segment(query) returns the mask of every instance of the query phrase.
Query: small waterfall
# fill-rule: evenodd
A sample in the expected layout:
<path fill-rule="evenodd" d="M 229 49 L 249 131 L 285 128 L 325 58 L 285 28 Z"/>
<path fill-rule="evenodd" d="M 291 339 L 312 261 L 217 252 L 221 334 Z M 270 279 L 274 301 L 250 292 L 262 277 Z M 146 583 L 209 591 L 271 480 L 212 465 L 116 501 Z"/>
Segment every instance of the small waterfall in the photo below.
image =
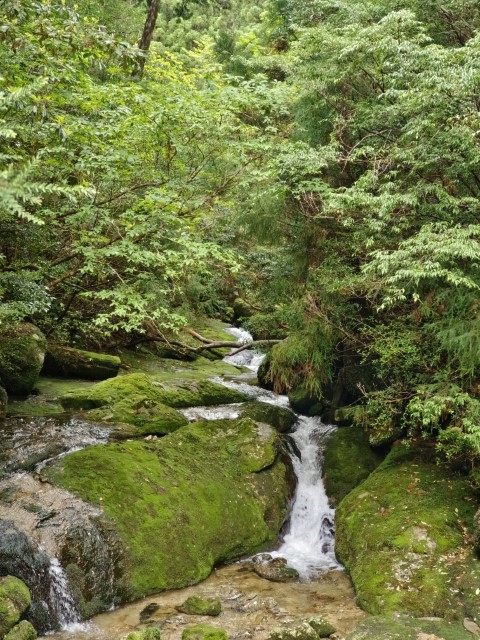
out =
<path fill-rule="evenodd" d="M 55 557 L 51 557 L 51 561 L 49 569 L 50 583 L 50 591 L 49 606 L 53 611 L 53 615 L 63 629 L 80 622 L 80 617 L 75 606 L 74 600 L 69 590 L 68 585 L 67 578 L 59 560 Z"/>
<path fill-rule="evenodd" d="M 298 416 L 292 437 L 301 456 L 292 455 L 292 462 L 297 478 L 297 486 L 289 518 L 288 529 L 279 548 L 270 554 L 274 557 L 282 557 L 306 579 L 320 572 L 343 569 L 342 565 L 336 559 L 334 549 L 334 509 L 330 508 L 322 479 L 322 452 L 327 436 L 335 427 L 326 425 L 317 417 Z M 256 400 L 285 407 L 289 406 L 288 397 L 242 382 L 217 378 L 216 381 L 246 393 Z M 223 358 L 232 364 L 245 366 L 255 373 L 265 356 L 249 350 L 245 350 L 236 355 Z M 241 343 L 246 344 L 252 340 L 252 336 L 243 329 L 232 328 L 228 332 L 237 337 Z"/>
<path fill-rule="evenodd" d="M 334 511 L 329 505 L 322 480 L 321 461 L 321 446 L 325 438 L 333 427 L 323 424 L 319 418 L 299 417 L 295 431 L 292 436 L 300 453 L 300 458 L 292 455 L 292 460 L 297 479 L 297 486 L 289 520 L 289 528 L 279 549 L 270 555 L 285 558 L 289 565 L 297 569 L 302 577 L 310 577 L 319 572 L 343 568 L 336 559 L 334 551 Z"/>

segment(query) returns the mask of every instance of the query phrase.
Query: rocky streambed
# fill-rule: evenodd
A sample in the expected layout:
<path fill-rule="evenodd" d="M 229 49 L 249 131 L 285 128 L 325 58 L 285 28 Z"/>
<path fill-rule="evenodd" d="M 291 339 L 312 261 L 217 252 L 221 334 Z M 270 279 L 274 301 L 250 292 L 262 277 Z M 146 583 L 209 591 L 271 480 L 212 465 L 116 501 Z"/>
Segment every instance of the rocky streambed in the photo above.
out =
<path fill-rule="evenodd" d="M 23 613 L 41 632 L 61 627 L 59 638 L 113 640 L 135 630 L 160 629 L 164 640 L 179 638 L 189 626 L 209 619 L 176 609 L 191 595 L 218 599 L 222 609 L 213 626 L 224 628 L 230 637 L 283 640 L 305 632 L 304 621 L 319 615 L 337 630 L 332 637 L 354 640 L 467 640 L 480 635 L 476 622 L 480 605 L 480 570 L 473 548 L 470 526 L 478 499 L 465 478 L 436 463 L 425 448 L 394 446 L 386 458 L 387 451 L 371 451 L 367 436 L 355 426 L 333 431 L 314 416 L 296 416 L 287 399 L 254 386 L 260 356 L 244 351 L 233 358 L 187 362 L 124 354 L 122 374 L 100 383 L 41 378 L 38 384 L 40 393 L 10 404 L 10 415 L 3 421 L 0 462 L 0 572 L 25 580 L 33 600 Z M 269 549 L 271 561 L 224 563 Z M 333 550 L 333 503 L 337 504 L 337 552 L 349 572 L 343 571 Z M 324 471 L 329 500 L 322 483 L 321 453 L 328 441 Z M 12 637 L 7 640 L 31 640 L 30 636 Z"/>

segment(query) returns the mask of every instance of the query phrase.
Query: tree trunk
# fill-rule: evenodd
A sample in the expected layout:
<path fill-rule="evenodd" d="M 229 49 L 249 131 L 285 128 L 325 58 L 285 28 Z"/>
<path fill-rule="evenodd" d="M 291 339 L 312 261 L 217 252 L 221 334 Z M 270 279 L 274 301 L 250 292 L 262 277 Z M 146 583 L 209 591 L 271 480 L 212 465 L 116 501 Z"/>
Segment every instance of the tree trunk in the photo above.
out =
<path fill-rule="evenodd" d="M 152 0 L 145 23 L 142 35 L 139 44 L 139 49 L 145 52 L 149 50 L 158 15 L 160 4 L 160 0 Z M 141 75 L 142 77 L 146 59 L 143 55 L 139 61 L 139 67 L 135 70 L 134 75 Z"/>

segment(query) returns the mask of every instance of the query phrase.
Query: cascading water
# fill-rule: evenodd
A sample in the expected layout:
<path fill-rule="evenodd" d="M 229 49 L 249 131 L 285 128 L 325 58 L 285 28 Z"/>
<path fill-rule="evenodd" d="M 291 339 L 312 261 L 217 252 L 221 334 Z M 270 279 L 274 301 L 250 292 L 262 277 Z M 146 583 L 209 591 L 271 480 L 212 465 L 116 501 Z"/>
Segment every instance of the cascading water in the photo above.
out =
<path fill-rule="evenodd" d="M 282 557 L 304 577 L 311 577 L 320 572 L 342 568 L 336 559 L 334 551 L 334 511 L 329 505 L 322 480 L 321 465 L 321 447 L 327 435 L 332 431 L 332 427 L 324 424 L 317 418 L 299 417 L 295 431 L 292 436 L 300 453 L 300 458 L 292 455 L 292 460 L 297 479 L 297 486 L 290 514 L 288 530 L 279 549 L 271 554 L 274 557 Z"/>
<path fill-rule="evenodd" d="M 330 508 L 323 484 L 321 464 L 323 447 L 327 436 L 335 427 L 326 425 L 317 417 L 298 416 L 292 437 L 300 456 L 292 455 L 292 462 L 297 478 L 297 486 L 290 514 L 287 531 L 279 548 L 270 554 L 274 557 L 282 557 L 305 578 L 313 577 L 316 573 L 343 568 L 336 559 L 334 549 L 334 510 Z M 276 394 L 249 383 L 250 372 L 244 381 L 216 378 L 215 381 L 248 394 L 254 399 L 284 407 L 289 406 L 288 397 Z M 232 364 L 244 366 L 256 373 L 265 355 L 247 349 L 233 356 L 227 356 L 223 359 Z M 240 343 L 245 344 L 252 341 L 252 336 L 243 329 L 233 328 L 228 331 L 238 338 Z M 233 405 L 227 407 L 215 407 L 218 418 L 236 417 Z M 196 417 L 207 417 L 208 408 L 197 408 Z M 210 413 L 208 419 L 216 417 Z"/>
<path fill-rule="evenodd" d="M 63 630 L 80 621 L 80 617 L 76 609 L 73 597 L 70 592 L 68 586 L 67 578 L 63 569 L 59 561 L 56 557 L 51 557 L 49 570 L 50 582 L 50 592 L 49 605 L 53 612 L 55 618 Z"/>

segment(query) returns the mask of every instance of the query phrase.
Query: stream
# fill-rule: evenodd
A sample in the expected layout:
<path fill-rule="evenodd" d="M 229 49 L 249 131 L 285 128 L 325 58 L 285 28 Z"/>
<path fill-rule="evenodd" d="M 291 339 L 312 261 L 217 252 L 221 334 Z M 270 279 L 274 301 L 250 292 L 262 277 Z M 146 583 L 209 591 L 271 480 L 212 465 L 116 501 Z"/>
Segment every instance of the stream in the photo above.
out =
<path fill-rule="evenodd" d="M 330 508 L 323 485 L 321 467 L 323 450 L 328 436 L 334 428 L 315 417 L 298 416 L 291 437 L 294 443 L 291 456 L 297 484 L 288 519 L 276 549 L 269 551 L 269 558 L 283 558 L 299 572 L 300 580 L 292 583 L 271 582 L 253 573 L 250 559 L 215 569 L 207 580 L 195 586 L 160 594 L 97 616 L 87 623 L 80 623 L 62 566 L 55 554 L 55 539 L 63 533 L 55 519 L 57 513 L 69 509 L 78 529 L 86 531 L 91 544 L 96 544 L 93 556 L 100 557 L 107 568 L 105 575 L 92 571 L 92 584 L 104 586 L 108 581 L 108 567 L 114 565 L 115 541 L 105 541 L 97 523 L 98 511 L 79 502 L 66 492 L 41 483 L 37 477 L 24 471 L 39 472 L 49 460 L 73 450 L 108 440 L 108 432 L 100 425 L 71 418 L 66 422 L 54 417 L 32 419 L 8 418 L 5 422 L 5 447 L 0 460 L 7 475 L 0 483 L 0 496 L 11 495 L 13 499 L 0 503 L 0 525 L 11 522 L 20 520 L 18 514 L 21 508 L 22 532 L 30 531 L 39 544 L 36 553 L 31 552 L 40 589 L 50 594 L 50 603 L 45 603 L 45 615 L 53 615 L 60 623 L 62 631 L 47 635 L 54 640 L 115 640 L 151 622 L 161 626 L 163 640 L 178 640 L 183 628 L 194 622 L 208 622 L 207 618 L 194 619 L 174 609 L 191 595 L 218 597 L 222 600 L 222 613 L 217 624 L 228 632 L 230 638 L 267 638 L 270 631 L 279 625 L 321 614 L 334 623 L 340 634 L 349 632 L 365 614 L 357 607 L 351 583 L 334 555 L 334 510 Z M 256 386 L 256 374 L 264 356 L 245 349 L 238 354 L 223 358 L 227 362 L 241 368 L 236 376 L 211 378 L 215 381 L 248 394 L 253 399 L 282 407 L 290 407 L 287 396 L 278 395 Z M 233 419 L 239 416 L 241 403 L 212 407 L 195 407 L 182 410 L 190 421 L 201 419 Z M 243 329 L 232 328 L 228 331 L 244 344 L 252 339 Z M 34 500 L 38 506 L 35 514 L 29 505 Z M 54 448 L 50 445 L 52 433 L 56 435 Z M 38 517 L 38 509 L 43 509 L 43 516 Z"/>

